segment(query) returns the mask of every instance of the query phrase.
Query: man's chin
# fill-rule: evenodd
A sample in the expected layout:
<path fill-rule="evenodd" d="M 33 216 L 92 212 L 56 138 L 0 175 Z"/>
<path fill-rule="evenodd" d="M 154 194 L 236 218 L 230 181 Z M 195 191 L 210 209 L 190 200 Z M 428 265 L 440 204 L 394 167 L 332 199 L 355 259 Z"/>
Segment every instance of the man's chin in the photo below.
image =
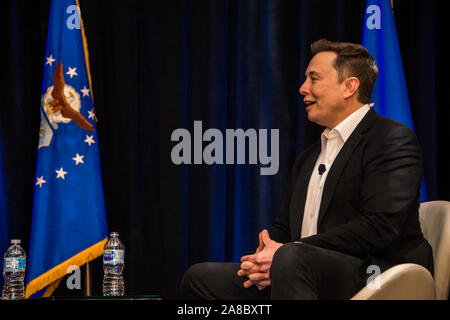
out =
<path fill-rule="evenodd" d="M 309 121 L 314 122 L 315 122 L 316 119 L 314 110 L 311 108 L 307 108 L 307 116 Z"/>
<path fill-rule="evenodd" d="M 310 110 L 311 111 L 307 111 L 308 121 L 309 119 L 309 121 L 321 126 L 326 126 L 320 119 L 314 111 Z"/>

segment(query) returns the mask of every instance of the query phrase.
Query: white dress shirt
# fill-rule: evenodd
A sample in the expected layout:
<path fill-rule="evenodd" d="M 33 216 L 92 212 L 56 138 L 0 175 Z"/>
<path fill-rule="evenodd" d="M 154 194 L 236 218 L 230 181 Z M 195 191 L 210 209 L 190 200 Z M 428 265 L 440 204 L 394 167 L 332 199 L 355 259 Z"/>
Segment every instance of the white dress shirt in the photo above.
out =
<path fill-rule="evenodd" d="M 327 127 L 321 135 L 321 151 L 317 159 L 309 181 L 301 231 L 301 238 L 317 234 L 317 224 L 319 211 L 322 197 L 323 189 L 328 174 L 335 159 L 342 147 L 356 127 L 370 109 L 373 104 L 366 104 L 351 114 L 331 130 Z M 319 175 L 318 170 L 320 164 L 324 164 L 326 168 L 322 175 Z"/>

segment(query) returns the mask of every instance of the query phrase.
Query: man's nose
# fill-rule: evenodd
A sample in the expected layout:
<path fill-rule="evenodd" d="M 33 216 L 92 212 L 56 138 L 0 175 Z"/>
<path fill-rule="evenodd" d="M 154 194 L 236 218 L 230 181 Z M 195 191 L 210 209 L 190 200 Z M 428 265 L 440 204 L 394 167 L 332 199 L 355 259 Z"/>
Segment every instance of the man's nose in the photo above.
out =
<path fill-rule="evenodd" d="M 301 86 L 300 85 L 299 92 L 300 94 L 305 96 L 306 95 L 307 95 L 309 91 L 309 87 L 308 82 L 306 79 Z"/>

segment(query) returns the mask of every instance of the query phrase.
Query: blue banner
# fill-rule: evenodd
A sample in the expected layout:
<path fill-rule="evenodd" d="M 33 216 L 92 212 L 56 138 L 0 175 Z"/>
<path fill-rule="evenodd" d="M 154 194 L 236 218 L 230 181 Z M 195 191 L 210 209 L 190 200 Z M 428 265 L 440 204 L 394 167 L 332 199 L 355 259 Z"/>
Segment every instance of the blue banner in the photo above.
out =
<path fill-rule="evenodd" d="M 34 191 L 33 214 L 26 280 L 26 297 L 35 296 L 49 296 L 57 286 L 61 278 L 66 275 L 69 267 L 73 265 L 79 266 L 103 254 L 103 248 L 107 235 L 107 229 L 100 164 L 95 112 L 93 104 L 87 49 L 78 1 L 72 0 L 51 1 L 44 68 L 43 85 L 40 107 L 41 115 L 37 164 Z"/>
<path fill-rule="evenodd" d="M 363 31 L 362 45 L 366 48 L 376 61 L 379 71 L 378 77 L 371 95 L 371 101 L 375 103 L 374 107 L 377 112 L 382 115 L 396 120 L 405 124 L 414 131 L 414 126 L 402 62 L 398 40 L 392 5 L 390 0 L 368 0 L 366 7 Z M 424 180 L 422 178 L 420 202 L 428 201 L 428 197 Z"/>

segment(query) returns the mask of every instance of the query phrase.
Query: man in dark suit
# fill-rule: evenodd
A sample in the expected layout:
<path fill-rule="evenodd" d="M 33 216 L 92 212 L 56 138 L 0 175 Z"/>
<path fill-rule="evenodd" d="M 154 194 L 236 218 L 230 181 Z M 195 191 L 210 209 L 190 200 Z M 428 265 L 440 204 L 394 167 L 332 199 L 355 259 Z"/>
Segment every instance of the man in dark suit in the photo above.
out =
<path fill-rule="evenodd" d="M 364 286 L 374 270 L 381 272 L 399 263 L 415 263 L 423 266 L 433 273 L 432 249 L 422 234 L 418 218 L 419 194 L 422 171 L 421 150 L 414 133 L 401 123 L 378 115 L 371 107 L 369 100 L 378 72 L 375 62 L 365 48 L 357 44 L 332 42 L 323 39 L 311 44 L 312 58 L 305 73 L 306 79 L 299 91 L 303 95 L 309 120 L 325 127 L 320 140 L 302 152 L 295 162 L 288 192 L 273 226 L 270 231 L 264 230 L 259 234 L 259 245 L 255 253 L 243 256 L 240 263 L 202 263 L 192 266 L 185 274 L 181 290 L 185 299 L 349 299 Z"/>

